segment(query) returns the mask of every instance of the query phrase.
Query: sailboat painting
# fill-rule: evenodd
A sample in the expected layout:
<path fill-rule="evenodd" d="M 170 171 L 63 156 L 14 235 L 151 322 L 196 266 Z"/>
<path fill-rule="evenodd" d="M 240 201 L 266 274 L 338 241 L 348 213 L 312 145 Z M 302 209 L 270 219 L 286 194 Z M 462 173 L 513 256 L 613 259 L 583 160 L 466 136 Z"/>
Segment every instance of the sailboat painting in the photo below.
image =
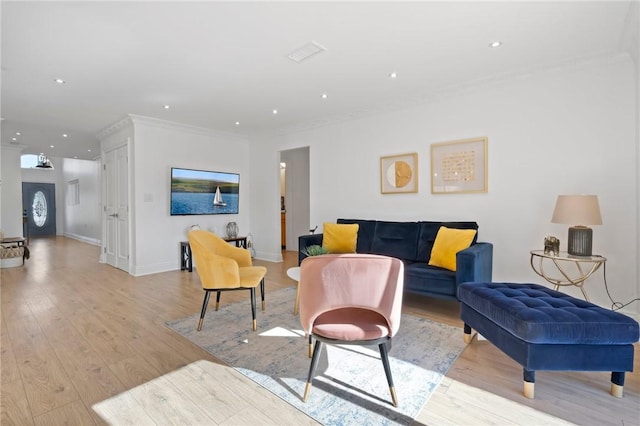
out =
<path fill-rule="evenodd" d="M 222 207 L 226 206 L 226 202 L 224 202 L 222 196 L 221 197 L 220 187 L 218 186 L 215 193 L 213 203 L 214 207 Z"/>
<path fill-rule="evenodd" d="M 170 215 L 200 215 L 223 214 L 238 214 L 239 208 L 239 174 L 235 173 L 208 171 L 178 168 L 171 168 L 171 190 Z"/>

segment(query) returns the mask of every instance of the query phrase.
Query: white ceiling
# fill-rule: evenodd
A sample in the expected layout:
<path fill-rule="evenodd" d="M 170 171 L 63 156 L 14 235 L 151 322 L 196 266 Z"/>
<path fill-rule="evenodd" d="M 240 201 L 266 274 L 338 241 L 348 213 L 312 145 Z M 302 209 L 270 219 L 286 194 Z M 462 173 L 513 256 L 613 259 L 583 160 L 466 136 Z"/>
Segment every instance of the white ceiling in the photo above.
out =
<path fill-rule="evenodd" d="M 423 101 L 456 88 L 621 52 L 625 29 L 632 24 L 628 17 L 632 1 L 570 2 L 194 2 L 34 2 L 2 1 L 2 78 L 1 85 L 2 144 L 16 143 L 26 146 L 25 153 L 43 153 L 55 157 L 95 158 L 98 150 L 97 133 L 130 113 L 241 134 L 267 130 L 311 126 Z M 327 50 L 301 63 L 292 62 L 286 55 L 312 41 L 322 44 Z M 499 48 L 487 47 L 495 39 L 504 42 Z M 66 84 L 55 84 L 56 77 L 66 80 Z M 387 77 L 397 71 L 397 79 Z"/>

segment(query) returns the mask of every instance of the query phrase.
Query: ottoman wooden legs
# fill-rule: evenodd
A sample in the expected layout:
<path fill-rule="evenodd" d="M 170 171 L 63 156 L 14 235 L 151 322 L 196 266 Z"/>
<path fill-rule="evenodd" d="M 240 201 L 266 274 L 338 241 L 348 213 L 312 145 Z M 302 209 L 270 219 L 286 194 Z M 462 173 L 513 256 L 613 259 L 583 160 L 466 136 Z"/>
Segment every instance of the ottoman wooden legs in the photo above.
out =
<path fill-rule="evenodd" d="M 625 372 L 611 372 L 611 388 L 610 392 L 613 397 L 622 398 L 623 394 L 624 380 L 625 376 Z M 523 369 L 524 384 L 523 389 L 523 393 L 525 397 L 532 399 L 534 398 L 535 375 L 535 371 L 531 371 L 526 369 Z"/>

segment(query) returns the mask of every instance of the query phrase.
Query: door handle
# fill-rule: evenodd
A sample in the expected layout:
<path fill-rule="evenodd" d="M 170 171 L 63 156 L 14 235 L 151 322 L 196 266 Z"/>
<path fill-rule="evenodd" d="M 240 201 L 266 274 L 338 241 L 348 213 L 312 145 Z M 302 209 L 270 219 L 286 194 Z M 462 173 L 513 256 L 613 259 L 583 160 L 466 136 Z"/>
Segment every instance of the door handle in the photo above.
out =
<path fill-rule="evenodd" d="M 119 214 L 116 213 L 108 215 L 109 217 L 113 217 L 117 218 L 119 216 L 117 215 Z"/>

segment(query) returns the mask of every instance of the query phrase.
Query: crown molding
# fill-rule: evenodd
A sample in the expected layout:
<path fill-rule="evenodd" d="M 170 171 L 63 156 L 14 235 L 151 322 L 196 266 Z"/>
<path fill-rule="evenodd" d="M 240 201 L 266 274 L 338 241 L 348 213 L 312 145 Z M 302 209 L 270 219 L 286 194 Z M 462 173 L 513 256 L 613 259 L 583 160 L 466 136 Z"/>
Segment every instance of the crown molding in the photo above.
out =
<path fill-rule="evenodd" d="M 246 136 L 224 131 L 185 124 L 151 117 L 129 114 L 129 117 L 132 121 L 134 125 L 145 125 L 170 130 L 174 130 L 209 137 L 221 138 L 237 140 L 239 142 L 248 142 L 248 138 Z"/>
<path fill-rule="evenodd" d="M 357 110 L 346 114 L 338 114 L 281 127 L 274 131 L 279 135 L 285 135 L 297 133 L 368 117 L 380 114 L 412 108 L 433 103 L 449 97 L 472 93 L 477 91 L 515 81 L 528 79 L 543 75 L 586 69 L 605 64 L 628 61 L 630 56 L 625 52 L 606 52 L 600 54 L 583 57 L 576 57 L 552 64 L 544 64 L 539 66 L 522 69 L 512 72 L 496 74 L 492 76 L 440 89 L 395 101 L 375 105 L 371 107 Z"/>
<path fill-rule="evenodd" d="M 96 134 L 96 138 L 100 141 L 102 141 L 108 137 L 128 127 L 133 125 L 132 119 L 128 116 L 103 129 Z"/>

